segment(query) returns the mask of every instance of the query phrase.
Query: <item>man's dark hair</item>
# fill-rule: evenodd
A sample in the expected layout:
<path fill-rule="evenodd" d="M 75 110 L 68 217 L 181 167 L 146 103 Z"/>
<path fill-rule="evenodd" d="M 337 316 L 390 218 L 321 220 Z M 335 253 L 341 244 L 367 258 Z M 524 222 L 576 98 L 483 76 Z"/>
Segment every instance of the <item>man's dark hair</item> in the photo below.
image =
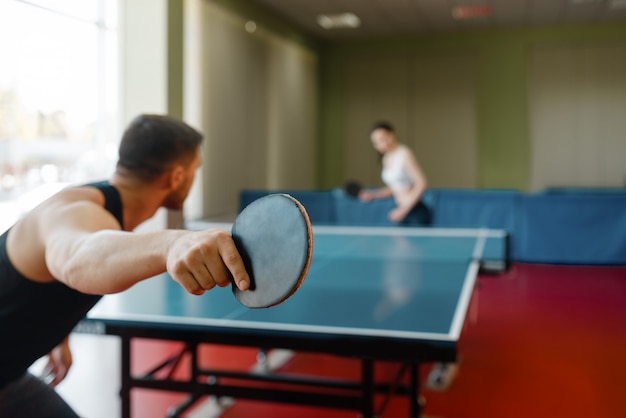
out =
<path fill-rule="evenodd" d="M 149 181 L 154 179 L 177 163 L 187 159 L 191 161 L 203 138 L 200 133 L 185 123 L 170 116 L 158 115 L 140 115 L 133 120 L 123 134 L 119 148 L 119 158 L 117 164 L 117 171 L 120 175 L 135 177 L 145 181 Z"/>
<path fill-rule="evenodd" d="M 395 131 L 394 127 L 388 122 L 384 121 L 380 121 L 373 124 L 371 131 L 372 132 L 378 129 L 383 129 L 389 132 L 394 133 Z"/>

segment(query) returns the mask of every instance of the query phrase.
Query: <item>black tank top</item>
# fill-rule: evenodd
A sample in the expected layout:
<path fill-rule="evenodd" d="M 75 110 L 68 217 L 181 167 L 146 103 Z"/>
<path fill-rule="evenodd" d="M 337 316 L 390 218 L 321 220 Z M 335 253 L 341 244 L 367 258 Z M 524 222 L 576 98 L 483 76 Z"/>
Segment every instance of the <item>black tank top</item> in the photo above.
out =
<path fill-rule="evenodd" d="M 22 276 L 9 261 L 6 249 L 6 242 L 10 229 L 0 236 L 0 388 L 23 375 L 34 361 L 47 354 L 67 336 L 75 326 L 99 300 L 102 296 L 84 294 L 70 288 L 61 282 L 37 283 Z M 105 198 L 105 207 L 119 222 L 123 229 L 122 206 L 119 192 L 106 181 L 86 185 L 100 189 Z"/>

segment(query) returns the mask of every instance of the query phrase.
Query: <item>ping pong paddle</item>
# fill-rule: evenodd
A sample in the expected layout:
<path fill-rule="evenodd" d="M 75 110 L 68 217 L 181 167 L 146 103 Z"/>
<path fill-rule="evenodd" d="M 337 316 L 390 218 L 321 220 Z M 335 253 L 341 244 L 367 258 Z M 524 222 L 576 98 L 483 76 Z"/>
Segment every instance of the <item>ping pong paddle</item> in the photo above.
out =
<path fill-rule="evenodd" d="M 344 189 L 347 195 L 355 198 L 358 197 L 362 187 L 360 183 L 355 181 L 349 181 L 344 185 Z"/>
<path fill-rule="evenodd" d="M 290 195 L 284 194 L 272 194 L 257 199 L 244 208 L 234 221 L 231 232 L 236 246 L 242 257 L 251 279 L 251 284 L 248 290 L 242 291 L 233 283 L 232 290 L 236 298 L 245 306 L 252 308 L 266 308 L 282 303 L 296 292 L 306 277 L 312 257 L 313 237 L 311 222 L 303 205 Z"/>

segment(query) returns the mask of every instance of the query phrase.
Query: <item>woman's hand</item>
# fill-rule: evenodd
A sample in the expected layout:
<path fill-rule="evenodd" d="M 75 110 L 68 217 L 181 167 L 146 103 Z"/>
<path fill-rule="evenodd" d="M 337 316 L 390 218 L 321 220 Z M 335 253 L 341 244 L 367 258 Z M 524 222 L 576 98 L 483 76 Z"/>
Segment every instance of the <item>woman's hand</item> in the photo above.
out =
<path fill-rule="evenodd" d="M 387 187 L 375 189 L 362 189 L 359 193 L 359 199 L 363 201 L 372 201 L 372 200 L 388 198 L 393 196 L 391 189 Z"/>
<path fill-rule="evenodd" d="M 358 198 L 361 200 L 366 202 L 374 200 L 376 197 L 375 193 L 369 190 L 361 190 L 358 195 Z"/>
<path fill-rule="evenodd" d="M 400 207 L 396 207 L 396 208 L 390 211 L 388 215 L 389 220 L 398 223 L 404 220 L 410 210 L 406 210 L 405 208 Z"/>

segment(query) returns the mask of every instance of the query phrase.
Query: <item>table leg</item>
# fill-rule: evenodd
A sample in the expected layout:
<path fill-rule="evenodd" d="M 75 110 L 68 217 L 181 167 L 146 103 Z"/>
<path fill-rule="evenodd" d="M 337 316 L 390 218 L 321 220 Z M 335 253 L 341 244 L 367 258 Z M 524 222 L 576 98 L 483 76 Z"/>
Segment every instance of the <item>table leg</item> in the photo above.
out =
<path fill-rule="evenodd" d="M 409 372 L 410 374 L 410 417 L 415 418 L 420 418 L 422 406 L 420 400 L 419 373 L 419 364 L 411 364 Z"/>
<path fill-rule="evenodd" d="M 131 418 L 130 393 L 131 374 L 130 365 L 130 350 L 131 338 L 123 336 L 121 338 L 121 387 L 120 391 L 121 403 L 121 414 L 122 418 Z"/>
<path fill-rule="evenodd" d="M 373 418 L 374 408 L 374 378 L 373 361 L 370 359 L 362 359 L 362 378 L 363 406 L 363 418 Z"/>

